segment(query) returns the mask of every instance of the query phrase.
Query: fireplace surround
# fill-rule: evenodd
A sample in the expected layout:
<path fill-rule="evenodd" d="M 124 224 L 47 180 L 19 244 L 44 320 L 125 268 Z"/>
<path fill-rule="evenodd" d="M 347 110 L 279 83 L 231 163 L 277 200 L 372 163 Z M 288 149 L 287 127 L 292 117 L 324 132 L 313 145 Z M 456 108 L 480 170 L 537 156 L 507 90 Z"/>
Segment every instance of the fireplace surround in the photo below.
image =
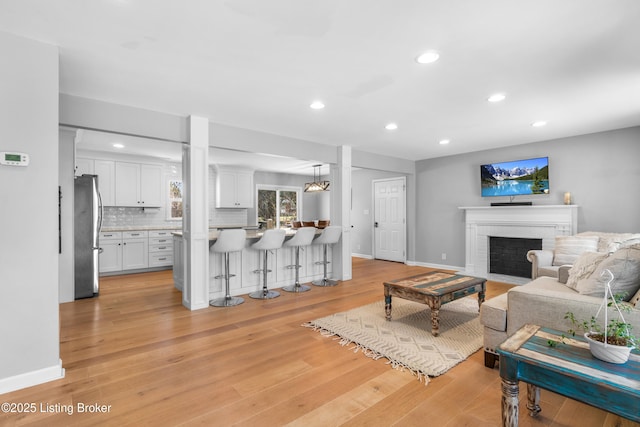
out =
<path fill-rule="evenodd" d="M 498 278 L 492 277 L 489 271 L 489 237 L 497 237 L 535 239 L 542 239 L 542 249 L 553 249 L 555 245 L 555 237 L 562 235 L 573 235 L 577 233 L 577 205 L 534 205 L 530 206 L 507 206 L 459 207 L 465 214 L 465 274 L 506 281 L 503 277 Z M 522 278 L 514 278 L 511 283 L 525 283 Z"/>

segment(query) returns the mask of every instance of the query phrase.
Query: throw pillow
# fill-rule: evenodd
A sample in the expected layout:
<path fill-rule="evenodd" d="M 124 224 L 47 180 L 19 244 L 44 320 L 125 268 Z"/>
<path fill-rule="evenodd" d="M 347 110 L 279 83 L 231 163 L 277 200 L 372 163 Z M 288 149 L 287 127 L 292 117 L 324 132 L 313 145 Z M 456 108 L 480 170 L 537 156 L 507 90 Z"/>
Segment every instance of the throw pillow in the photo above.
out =
<path fill-rule="evenodd" d="M 573 264 L 582 253 L 588 251 L 597 252 L 599 236 L 556 236 L 555 243 L 553 265 L 558 266 L 569 264 Z"/>
<path fill-rule="evenodd" d="M 600 263 L 592 274 L 586 279 L 579 280 L 576 286 L 576 290 L 581 294 L 604 297 L 605 290 L 605 286 L 610 277 L 606 274 L 602 276 L 603 270 L 609 269 L 614 276 L 614 280 L 612 283 L 612 289 L 614 294 L 625 294 L 623 301 L 628 301 L 637 293 L 640 288 L 640 245 L 620 249 L 612 254 Z"/>
<path fill-rule="evenodd" d="M 588 251 L 581 254 L 570 269 L 568 278 L 566 282 L 566 286 L 572 289 L 576 289 L 576 286 L 579 281 L 587 278 L 593 274 L 599 263 L 609 256 L 609 254 L 605 252 L 594 252 Z"/>

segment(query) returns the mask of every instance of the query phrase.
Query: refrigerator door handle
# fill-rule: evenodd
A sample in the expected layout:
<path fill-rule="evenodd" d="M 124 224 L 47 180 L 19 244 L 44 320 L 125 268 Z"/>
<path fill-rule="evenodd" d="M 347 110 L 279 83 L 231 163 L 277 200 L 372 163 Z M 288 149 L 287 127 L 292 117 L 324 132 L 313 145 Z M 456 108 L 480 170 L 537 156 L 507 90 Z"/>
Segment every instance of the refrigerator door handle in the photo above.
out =
<path fill-rule="evenodd" d="M 101 231 L 102 227 L 104 211 L 104 207 L 102 201 L 101 194 L 98 190 L 97 195 L 98 193 L 98 197 L 99 211 L 100 209 L 98 228 L 98 233 Z"/>

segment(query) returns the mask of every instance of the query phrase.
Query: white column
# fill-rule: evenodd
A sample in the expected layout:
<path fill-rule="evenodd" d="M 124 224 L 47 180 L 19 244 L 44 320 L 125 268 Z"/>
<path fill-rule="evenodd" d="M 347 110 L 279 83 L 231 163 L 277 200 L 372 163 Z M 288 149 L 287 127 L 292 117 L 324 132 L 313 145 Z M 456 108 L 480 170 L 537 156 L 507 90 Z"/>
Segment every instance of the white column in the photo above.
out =
<path fill-rule="evenodd" d="M 208 200 L 208 137 L 209 133 L 208 120 L 201 117 L 189 116 L 189 145 L 185 145 L 183 149 L 183 233 L 184 245 L 183 256 L 184 274 L 183 305 L 191 310 L 203 309 L 209 306 L 208 298 L 209 294 L 209 251 L 208 228 L 209 205 Z"/>
<path fill-rule="evenodd" d="M 337 148 L 338 152 L 338 164 L 331 167 L 331 224 L 342 225 L 342 237 L 338 243 L 334 245 L 332 253 L 333 273 L 334 277 L 340 280 L 351 280 L 352 276 L 351 247 L 351 201 L 352 197 L 351 190 L 351 174 L 352 152 L 350 146 L 341 146 Z"/>

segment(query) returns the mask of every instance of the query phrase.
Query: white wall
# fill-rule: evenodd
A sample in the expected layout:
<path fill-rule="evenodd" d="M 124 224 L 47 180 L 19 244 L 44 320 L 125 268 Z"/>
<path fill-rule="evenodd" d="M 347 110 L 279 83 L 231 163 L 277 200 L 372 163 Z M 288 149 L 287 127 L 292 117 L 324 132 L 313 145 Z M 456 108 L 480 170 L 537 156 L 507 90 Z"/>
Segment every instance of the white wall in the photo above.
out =
<path fill-rule="evenodd" d="M 61 129 L 59 132 L 59 173 L 58 182 L 62 192 L 61 207 L 61 252 L 59 256 L 59 302 L 61 303 L 73 301 L 75 296 L 74 281 L 74 233 L 73 229 L 74 211 L 74 142 L 75 132 Z"/>
<path fill-rule="evenodd" d="M 60 360 L 59 343 L 58 268 L 58 57 L 57 48 L 0 32 L 0 51 L 3 57 L 0 72 L 0 150 L 18 150 L 31 155 L 31 164 L 27 167 L 0 166 L 0 222 L 3 226 L 0 248 L 0 393 L 61 377 L 63 373 Z"/>
<path fill-rule="evenodd" d="M 518 197 L 513 201 L 531 201 L 535 204 L 563 204 L 563 192 L 571 192 L 574 204 L 578 205 L 578 231 L 631 232 L 640 232 L 640 199 L 638 187 L 640 180 L 640 127 L 630 128 L 591 134 L 421 161 L 416 164 L 417 198 L 417 211 L 416 261 L 428 264 L 444 264 L 463 267 L 465 262 L 465 228 L 463 212 L 459 211 L 458 206 L 489 206 L 491 202 L 506 202 L 509 198 L 481 198 L 480 193 L 479 168 L 481 164 L 545 156 L 549 156 L 550 194 L 526 197 Z M 447 253 L 447 260 L 442 262 L 441 253 Z"/>

